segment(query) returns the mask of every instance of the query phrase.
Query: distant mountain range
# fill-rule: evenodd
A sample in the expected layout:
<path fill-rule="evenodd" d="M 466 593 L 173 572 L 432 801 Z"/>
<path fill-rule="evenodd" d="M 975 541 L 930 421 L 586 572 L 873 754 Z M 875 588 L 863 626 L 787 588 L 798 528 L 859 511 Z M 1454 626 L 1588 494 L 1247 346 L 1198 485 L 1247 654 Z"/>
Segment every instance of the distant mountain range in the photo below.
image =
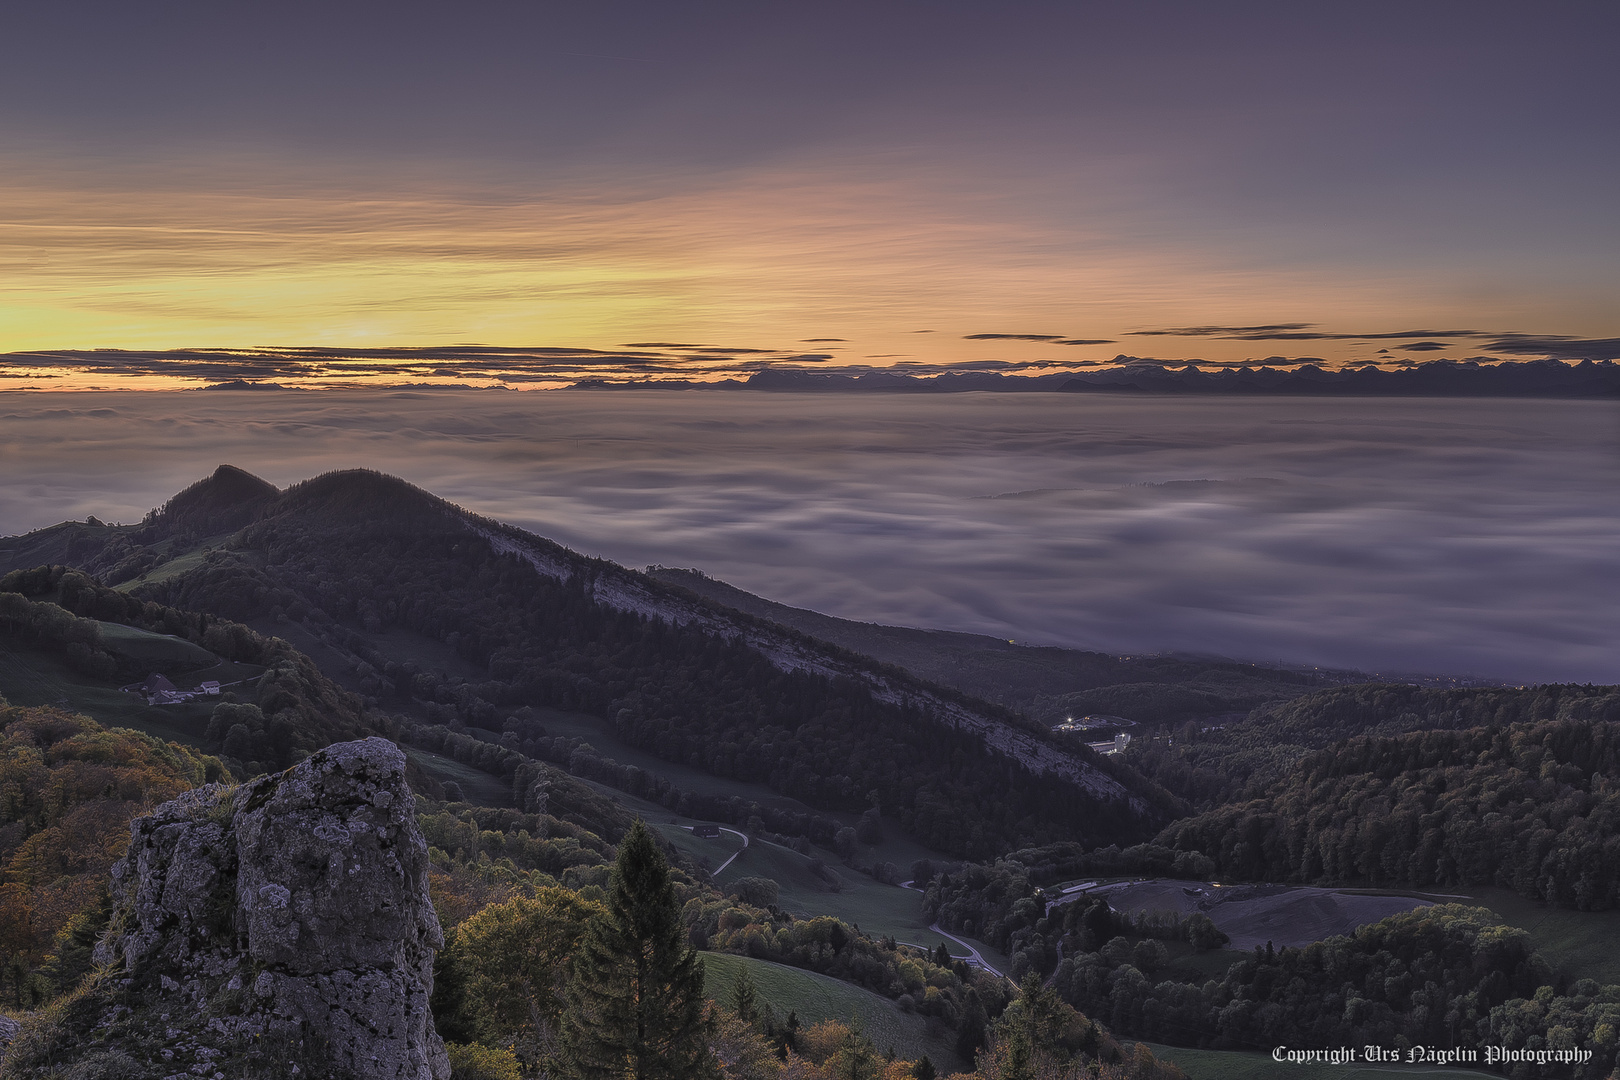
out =
<path fill-rule="evenodd" d="M 1308 360 L 1289 360 L 1279 357 L 1207 371 L 1179 362 L 1121 356 L 1095 371 L 1029 375 L 986 370 L 947 371 L 943 373 L 909 374 L 891 369 L 860 372 L 774 368 L 759 371 L 747 379 L 716 382 L 582 380 L 571 389 L 701 389 L 841 393 L 845 392 L 944 393 L 969 391 L 1245 395 L 1612 398 L 1620 395 L 1620 362 L 1585 360 L 1574 365 L 1551 359 L 1491 364 L 1468 360 L 1438 360 L 1391 368 L 1367 365 L 1335 371 Z"/>

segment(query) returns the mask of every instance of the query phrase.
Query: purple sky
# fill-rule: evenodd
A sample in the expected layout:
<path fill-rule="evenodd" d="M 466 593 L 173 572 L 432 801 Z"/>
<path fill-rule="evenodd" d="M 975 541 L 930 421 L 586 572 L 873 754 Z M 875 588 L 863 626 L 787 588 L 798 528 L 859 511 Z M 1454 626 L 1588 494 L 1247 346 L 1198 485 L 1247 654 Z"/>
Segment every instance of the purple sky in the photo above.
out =
<path fill-rule="evenodd" d="M 1140 329 L 1304 323 L 1346 334 L 1450 329 L 1611 337 L 1620 251 L 1612 48 L 1620 36 L 1620 8 L 1611 3 L 1048 3 L 132 4 L 119 1 L 14 6 L 0 40 L 0 279 L 0 352 L 31 348 L 501 344 L 606 348 L 648 339 L 782 350 L 816 337 L 845 360 L 1106 359 L 1117 353 L 1238 360 L 1280 351 L 1265 343 L 1130 337 Z M 1382 342 L 1339 341 L 1292 349 L 1336 361 L 1375 356 Z M 1056 335 L 1096 346 L 968 337 L 987 333 Z M 1477 350 L 1440 339 L 1459 358 Z"/>

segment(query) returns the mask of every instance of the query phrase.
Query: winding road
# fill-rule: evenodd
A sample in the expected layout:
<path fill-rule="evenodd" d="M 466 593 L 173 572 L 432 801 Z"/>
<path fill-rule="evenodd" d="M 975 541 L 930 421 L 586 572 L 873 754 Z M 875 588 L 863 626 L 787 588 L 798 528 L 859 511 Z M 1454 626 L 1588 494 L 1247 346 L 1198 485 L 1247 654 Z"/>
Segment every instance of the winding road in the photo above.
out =
<path fill-rule="evenodd" d="M 997 977 L 1006 977 L 1003 973 L 991 966 L 973 945 L 945 931 L 936 922 L 928 927 L 933 932 L 946 939 L 957 944 L 967 952 L 966 961 Z M 902 888 L 920 892 L 925 891 L 916 888 L 913 881 L 900 882 Z M 907 942 L 897 943 L 919 948 L 929 948 L 928 946 Z"/>
<path fill-rule="evenodd" d="M 718 830 L 738 836 L 742 842 L 742 846 L 729 858 L 710 874 L 711 879 L 717 877 L 739 856 L 746 850 L 750 842 L 748 836 L 739 831 L 721 826 Z M 680 826 L 692 832 L 693 826 Z"/>

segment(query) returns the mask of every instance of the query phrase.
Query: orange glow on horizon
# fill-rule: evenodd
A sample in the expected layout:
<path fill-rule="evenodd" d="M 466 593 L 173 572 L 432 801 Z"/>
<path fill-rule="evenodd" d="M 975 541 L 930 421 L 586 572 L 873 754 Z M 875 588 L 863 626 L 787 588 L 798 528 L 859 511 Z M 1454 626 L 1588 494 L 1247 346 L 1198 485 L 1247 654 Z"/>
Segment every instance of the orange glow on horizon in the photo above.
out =
<path fill-rule="evenodd" d="M 1133 328 L 1266 320 L 1279 311 L 1381 326 L 1433 321 L 1432 306 L 1399 274 L 1348 294 L 1339 280 L 1294 272 L 1233 270 L 1214 253 L 1174 240 L 1111 235 L 1101 209 L 1058 236 L 991 197 L 805 170 L 733 177 L 704 189 L 651 195 L 586 188 L 544 196 L 414 192 L 353 195 L 298 187 L 195 191 L 178 184 L 112 192 L 69 183 L 1 188 L 0 275 L 13 284 L 0 315 L 0 350 L 207 348 L 278 341 L 341 349 L 484 341 L 613 350 L 633 341 L 684 342 L 792 357 L 794 350 L 825 352 L 837 366 L 1045 361 L 1054 370 L 1106 365 L 1118 354 L 1258 362 L 1275 343 L 1129 336 Z M 1332 365 L 1377 357 L 1363 342 L 1297 342 Z M 1096 345 L 968 338 L 988 332 L 1069 335 Z M 56 388 L 107 384 L 109 376 L 57 375 Z M 711 378 L 694 362 L 689 378 Z"/>

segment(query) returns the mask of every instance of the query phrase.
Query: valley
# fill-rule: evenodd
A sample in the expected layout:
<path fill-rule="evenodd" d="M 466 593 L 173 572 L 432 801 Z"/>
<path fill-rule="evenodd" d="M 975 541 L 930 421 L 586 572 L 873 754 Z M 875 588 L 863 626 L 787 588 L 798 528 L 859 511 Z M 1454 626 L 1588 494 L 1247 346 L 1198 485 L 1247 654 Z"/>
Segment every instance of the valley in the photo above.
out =
<path fill-rule="evenodd" d="M 75 713 L 186 747 L 240 780 L 276 772 L 341 739 L 377 734 L 400 743 L 431 855 L 435 906 L 448 929 L 507 899 L 558 885 L 586 898 L 606 886 L 614 849 L 633 818 L 643 818 L 678 871 L 686 931 L 714 957 L 714 994 L 723 995 L 743 971 L 807 1022 L 845 1010 L 900 1052 L 963 1068 L 1014 998 L 1041 989 L 1121 1039 L 1186 1044 L 1189 1075 L 1219 1077 L 1300 1024 L 1326 1038 L 1433 1040 L 1437 1015 L 1465 1016 L 1481 1032 L 1544 1030 L 1555 1021 L 1592 1039 L 1620 1007 L 1620 961 L 1609 945 L 1620 864 L 1609 823 L 1620 808 L 1607 777 L 1620 766 L 1620 694 L 1610 687 L 1422 687 L 1200 659 L 1107 656 L 839 620 L 763 600 L 689 571 L 622 569 L 481 519 L 376 473 L 337 473 L 282 491 L 226 466 L 135 526 L 64 525 L 0 543 L 0 692 L 19 718 Z M 52 936 L 77 915 L 57 904 L 13 954 L 12 999 L 46 998 Z M 1103 757 L 1051 720 L 1080 708 L 1135 717 L 1125 753 Z M 220 695 L 155 706 L 118 687 L 160 670 L 184 687 L 219 681 Z M 1327 971 L 1362 970 L 1382 988 L 1354 1005 Z M 965 966 L 955 937 L 972 945 L 1006 980 Z M 1531 1019 L 1522 1002 L 1551 994 Z M 0 856 L 19 859 L 18 832 Z"/>

